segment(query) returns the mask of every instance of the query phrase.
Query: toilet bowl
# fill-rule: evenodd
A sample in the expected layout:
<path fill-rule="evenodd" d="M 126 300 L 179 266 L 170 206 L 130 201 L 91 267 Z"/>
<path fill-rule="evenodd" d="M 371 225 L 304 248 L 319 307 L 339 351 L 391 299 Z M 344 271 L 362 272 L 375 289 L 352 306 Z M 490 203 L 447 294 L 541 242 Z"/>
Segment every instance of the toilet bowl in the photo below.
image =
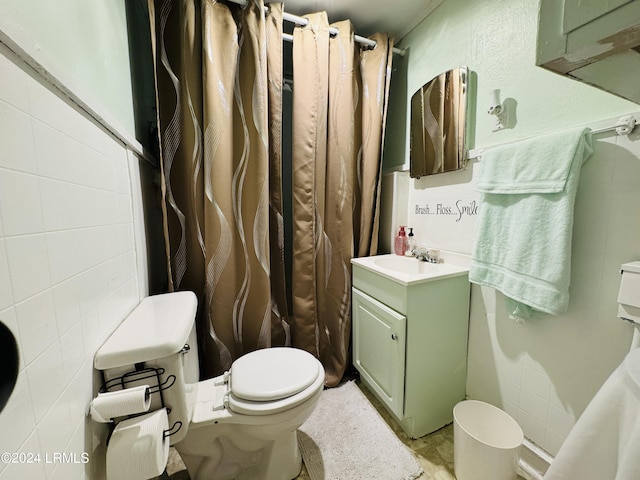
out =
<path fill-rule="evenodd" d="M 297 442 L 296 431 L 309 416 L 319 400 L 324 384 L 324 371 L 320 363 L 313 356 L 301 350 L 284 348 L 273 348 L 253 352 L 239 358 L 232 366 L 229 373 L 230 381 L 225 379 L 227 374 L 199 383 L 194 411 L 187 436 L 175 446 L 182 458 L 192 479 L 274 479 L 289 480 L 297 476 L 301 468 L 301 458 Z"/>
<path fill-rule="evenodd" d="M 234 361 L 229 371 L 215 378 L 200 381 L 194 323 L 197 301 L 193 292 L 177 292 L 145 298 L 114 332 L 96 354 L 94 362 L 96 368 L 103 371 L 106 385 L 114 385 L 126 379 L 126 388 L 150 382 L 148 376 L 143 380 L 136 379 L 136 373 L 150 369 L 157 380 L 157 389 L 151 384 L 152 398 L 151 410 L 167 407 L 172 433 L 170 440 L 180 454 L 192 480 L 226 479 L 289 480 L 297 476 L 301 468 L 301 459 L 296 436 L 297 429 L 310 416 L 322 393 L 325 374 L 321 363 L 308 352 L 293 348 L 269 348 L 248 353 Z"/>

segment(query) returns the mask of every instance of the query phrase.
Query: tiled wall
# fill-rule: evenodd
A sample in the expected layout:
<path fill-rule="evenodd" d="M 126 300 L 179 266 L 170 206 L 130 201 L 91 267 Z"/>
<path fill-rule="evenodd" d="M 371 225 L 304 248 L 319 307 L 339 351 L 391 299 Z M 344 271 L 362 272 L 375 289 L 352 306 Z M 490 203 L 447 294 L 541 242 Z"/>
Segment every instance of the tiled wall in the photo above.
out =
<path fill-rule="evenodd" d="M 467 391 L 469 395 L 499 405 L 516 418 L 529 438 L 552 454 L 557 452 L 576 420 L 608 376 L 619 364 L 629 349 L 633 330 L 630 325 L 617 318 L 617 298 L 620 280 L 620 264 L 640 259 L 640 222 L 636 213 L 640 209 L 640 133 L 628 137 L 603 134 L 595 135 L 594 153 L 583 166 L 575 206 L 569 310 L 566 315 L 533 319 L 521 325 L 508 318 L 503 296 L 492 289 L 474 286 L 472 297 Z"/>
<path fill-rule="evenodd" d="M 93 468 L 91 422 L 86 420 L 86 410 L 96 388 L 92 363 L 94 352 L 110 332 L 138 302 L 140 297 L 133 210 L 141 189 L 129 180 L 137 167 L 135 156 L 130 159 L 124 146 L 30 75 L 9 52 L 0 48 L 0 319 L 15 333 L 21 354 L 18 383 L 6 407 L 0 414 L 0 452 L 40 453 L 40 463 L 22 464 L 0 463 L 0 479 L 83 479 Z M 49 462 L 56 452 L 76 455 L 77 462 Z M 89 465 L 84 465 L 80 456 L 84 452 L 90 453 Z"/>

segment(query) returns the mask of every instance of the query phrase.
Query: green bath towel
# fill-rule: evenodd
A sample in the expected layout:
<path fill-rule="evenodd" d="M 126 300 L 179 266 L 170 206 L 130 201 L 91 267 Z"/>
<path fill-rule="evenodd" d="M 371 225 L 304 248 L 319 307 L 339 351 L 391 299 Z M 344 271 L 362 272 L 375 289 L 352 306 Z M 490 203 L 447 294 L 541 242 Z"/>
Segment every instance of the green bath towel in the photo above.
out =
<path fill-rule="evenodd" d="M 509 314 L 518 319 L 528 318 L 535 311 L 555 315 L 564 314 L 568 309 L 574 202 L 582 164 L 592 153 L 590 129 L 581 128 L 538 137 L 490 149 L 483 155 L 477 188 L 481 194 L 480 212 L 469 278 L 471 282 L 496 288 L 509 298 Z"/>

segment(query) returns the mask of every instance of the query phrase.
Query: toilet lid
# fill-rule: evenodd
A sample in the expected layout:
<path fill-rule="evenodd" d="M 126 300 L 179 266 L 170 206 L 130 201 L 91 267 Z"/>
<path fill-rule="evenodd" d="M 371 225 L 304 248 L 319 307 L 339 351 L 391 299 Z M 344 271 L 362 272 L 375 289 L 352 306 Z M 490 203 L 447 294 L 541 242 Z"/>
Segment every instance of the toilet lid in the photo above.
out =
<path fill-rule="evenodd" d="M 293 348 L 279 347 L 258 350 L 245 355 L 236 360 L 231 367 L 230 383 L 232 395 L 237 398 L 254 402 L 267 402 L 282 399 L 297 394 L 310 386 L 318 377 L 318 362 L 314 356 L 303 350 Z"/>

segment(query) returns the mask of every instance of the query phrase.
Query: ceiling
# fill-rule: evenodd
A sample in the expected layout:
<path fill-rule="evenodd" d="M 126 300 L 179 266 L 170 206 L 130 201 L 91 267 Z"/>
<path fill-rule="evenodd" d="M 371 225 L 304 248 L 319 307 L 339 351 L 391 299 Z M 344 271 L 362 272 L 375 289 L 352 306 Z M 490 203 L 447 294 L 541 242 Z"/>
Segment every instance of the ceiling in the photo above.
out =
<path fill-rule="evenodd" d="M 323 10 L 327 11 L 330 22 L 348 19 L 352 21 L 357 35 L 368 36 L 378 31 L 387 33 L 395 37 L 397 43 L 439 5 L 445 0 L 284 0 L 284 8 L 286 12 L 299 16 Z"/>

